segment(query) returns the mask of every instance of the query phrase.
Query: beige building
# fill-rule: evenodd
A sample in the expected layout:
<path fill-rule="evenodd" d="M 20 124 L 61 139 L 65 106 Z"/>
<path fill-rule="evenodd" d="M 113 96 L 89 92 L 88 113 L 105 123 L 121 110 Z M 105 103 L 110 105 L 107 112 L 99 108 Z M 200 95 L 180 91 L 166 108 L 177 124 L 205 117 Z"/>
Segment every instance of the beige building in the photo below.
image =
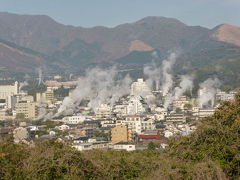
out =
<path fill-rule="evenodd" d="M 111 107 L 109 105 L 105 104 L 101 104 L 97 109 L 96 107 L 96 117 L 99 118 L 106 118 L 111 117 L 112 113 L 111 111 Z"/>
<path fill-rule="evenodd" d="M 25 95 L 27 96 L 22 96 L 19 101 L 25 101 L 34 102 L 34 97 L 30 95 Z"/>
<path fill-rule="evenodd" d="M 112 143 L 115 144 L 119 142 L 128 142 L 132 140 L 132 130 L 130 129 L 126 126 L 122 125 L 119 125 L 117 126 L 113 128 L 112 127 L 111 133 L 112 139 Z"/>
<path fill-rule="evenodd" d="M 62 86 L 75 87 L 77 85 L 77 81 L 68 81 L 64 82 L 52 81 L 46 81 L 45 84 L 49 87 L 56 88 L 60 88 Z"/>
<path fill-rule="evenodd" d="M 15 85 L 0 85 L 0 99 L 6 99 L 9 97 L 7 96 L 15 95 L 19 93 L 19 84 L 17 81 L 13 84 Z"/>
<path fill-rule="evenodd" d="M 47 91 L 46 91 L 43 93 L 37 93 L 36 98 L 37 102 L 45 103 L 49 105 L 54 103 L 55 100 L 54 95 L 54 90 L 50 88 L 48 88 Z"/>
<path fill-rule="evenodd" d="M 32 120 L 36 118 L 38 113 L 38 109 L 35 102 L 25 101 L 18 101 L 20 102 L 16 103 L 16 115 L 19 114 L 24 114 L 24 115 L 26 119 L 30 119 Z"/>
<path fill-rule="evenodd" d="M 9 109 L 0 109 L 0 120 L 9 120 L 13 119 L 13 115 L 12 117 L 9 113 Z"/>
<path fill-rule="evenodd" d="M 190 100 L 185 96 L 180 96 L 179 98 L 173 101 L 173 108 L 177 109 L 178 108 L 182 110 L 184 110 L 184 106 L 187 104 L 191 104 Z"/>

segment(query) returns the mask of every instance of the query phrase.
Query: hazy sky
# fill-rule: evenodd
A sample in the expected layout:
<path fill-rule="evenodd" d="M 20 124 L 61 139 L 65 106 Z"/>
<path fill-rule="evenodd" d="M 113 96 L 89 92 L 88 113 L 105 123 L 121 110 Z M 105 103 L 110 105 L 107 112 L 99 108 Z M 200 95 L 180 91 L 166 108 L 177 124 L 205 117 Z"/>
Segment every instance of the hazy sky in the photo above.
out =
<path fill-rule="evenodd" d="M 176 18 L 189 25 L 199 25 L 209 27 L 211 28 L 217 25 L 225 23 L 234 24 L 240 26 L 240 0 L 0 0 L 0 11 L 22 14 L 44 14 L 49 16 L 61 23 L 69 25 L 82 26 L 88 27 L 100 25 L 109 26 L 113 26 L 128 22 L 133 22 L 147 16 L 163 16 Z"/>

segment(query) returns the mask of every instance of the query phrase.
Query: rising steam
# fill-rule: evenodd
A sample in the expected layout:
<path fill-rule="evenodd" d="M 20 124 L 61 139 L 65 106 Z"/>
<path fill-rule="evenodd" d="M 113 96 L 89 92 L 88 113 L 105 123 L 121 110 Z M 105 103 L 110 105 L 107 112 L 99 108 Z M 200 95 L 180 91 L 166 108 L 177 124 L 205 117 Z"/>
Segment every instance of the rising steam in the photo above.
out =
<path fill-rule="evenodd" d="M 221 86 L 221 82 L 217 78 L 211 79 L 213 78 L 208 78 L 208 79 L 204 81 L 204 82 L 200 84 L 199 97 L 199 107 L 202 108 L 205 106 L 209 105 L 209 101 L 212 108 L 214 106 L 214 102 L 215 96 L 217 89 L 218 88 Z"/>
<path fill-rule="evenodd" d="M 181 77 L 181 81 L 179 85 L 179 86 L 174 88 L 173 92 L 167 94 L 167 97 L 166 95 L 164 103 L 164 107 L 166 110 L 173 101 L 174 100 L 176 100 L 187 91 L 189 90 L 191 91 L 193 87 L 193 78 L 192 76 L 184 75 L 182 76 Z"/>
<path fill-rule="evenodd" d="M 78 79 L 78 84 L 75 90 L 73 91 L 72 96 L 65 98 L 56 115 L 56 116 L 63 115 L 69 115 L 74 113 L 83 99 L 89 99 L 89 103 L 88 106 L 94 110 L 102 104 L 105 103 L 112 105 L 121 97 L 130 93 L 130 85 L 132 81 L 128 75 L 123 78 L 119 78 L 118 71 L 117 73 L 116 67 L 112 67 L 112 68 L 105 70 L 99 68 L 95 68 L 87 71 L 85 76 Z"/>

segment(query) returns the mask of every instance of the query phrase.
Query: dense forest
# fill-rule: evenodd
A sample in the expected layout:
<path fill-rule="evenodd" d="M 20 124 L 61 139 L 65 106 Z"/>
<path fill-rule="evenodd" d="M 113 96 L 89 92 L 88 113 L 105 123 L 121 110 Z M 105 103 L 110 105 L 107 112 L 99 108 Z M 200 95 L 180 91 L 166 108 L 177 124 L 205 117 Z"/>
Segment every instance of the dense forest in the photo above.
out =
<path fill-rule="evenodd" d="M 31 147 L 24 145 L 17 145 L 8 140 L 1 142 L 0 147 L 0 179 L 7 179 L 5 180 L 17 179 L 32 180 L 37 179 L 41 180 L 60 179 L 102 179 L 154 179 L 195 179 L 199 180 L 212 179 L 240 179 L 240 140 L 239 136 L 240 132 L 240 94 L 237 94 L 234 102 L 223 102 L 213 116 L 201 120 L 196 131 L 189 136 L 172 138 L 168 147 L 165 152 L 161 153 L 151 150 L 129 152 L 121 151 L 99 150 L 80 152 L 62 143 L 55 140 L 40 142 Z"/>

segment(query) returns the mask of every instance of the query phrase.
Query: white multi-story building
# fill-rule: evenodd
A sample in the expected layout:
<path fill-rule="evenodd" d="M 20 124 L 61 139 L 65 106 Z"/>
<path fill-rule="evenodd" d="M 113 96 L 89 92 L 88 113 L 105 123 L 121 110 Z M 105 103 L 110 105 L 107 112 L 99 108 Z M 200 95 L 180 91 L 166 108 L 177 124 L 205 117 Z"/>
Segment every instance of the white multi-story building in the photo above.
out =
<path fill-rule="evenodd" d="M 110 106 L 106 104 L 102 104 L 97 108 L 96 109 L 96 114 L 97 118 L 101 118 L 106 117 L 106 118 L 111 116 L 112 115 L 112 111 L 110 110 L 112 110 Z"/>
<path fill-rule="evenodd" d="M 123 120 L 117 120 L 116 123 L 118 125 L 125 125 L 129 128 L 132 129 L 133 133 L 137 133 L 138 134 L 142 133 L 142 131 L 149 130 L 154 130 L 155 128 L 155 124 L 154 120 L 147 118 L 144 116 L 133 115 L 131 116 L 125 116 L 127 117 Z"/>
<path fill-rule="evenodd" d="M 137 96 L 135 95 L 141 96 L 145 98 L 150 97 L 148 96 L 153 96 L 151 90 L 147 84 L 143 79 L 137 79 L 137 82 L 133 82 L 131 85 L 131 95 Z"/>
<path fill-rule="evenodd" d="M 119 105 L 115 105 L 113 111 L 113 113 L 117 113 L 115 114 L 119 115 L 123 116 L 127 114 L 127 105 L 123 104 L 117 104 Z"/>
<path fill-rule="evenodd" d="M 185 123 L 186 121 L 186 115 L 185 117 L 184 113 L 178 113 L 173 112 L 169 113 L 166 117 L 166 123 L 169 123 L 167 124 L 172 123 Z"/>
<path fill-rule="evenodd" d="M 154 115 L 156 120 L 160 121 L 161 120 L 165 120 L 165 118 L 167 115 L 168 114 L 166 109 L 163 107 L 158 107 L 154 108 Z"/>
<path fill-rule="evenodd" d="M 13 84 L 15 85 L 0 85 L 0 99 L 5 99 L 5 100 L 9 97 L 7 96 L 15 95 L 19 93 L 19 83 L 17 81 Z"/>
<path fill-rule="evenodd" d="M 180 108 L 178 109 L 184 110 L 184 107 L 186 104 L 190 104 L 191 103 L 189 99 L 185 96 L 180 96 L 179 98 L 173 101 L 173 108 L 175 109 Z"/>
<path fill-rule="evenodd" d="M 199 117 L 197 118 L 202 118 L 210 116 L 214 114 L 215 110 L 214 108 L 210 108 L 206 109 L 199 109 L 199 110 L 194 112 L 193 115 Z"/>
<path fill-rule="evenodd" d="M 147 111 L 147 104 L 146 104 L 141 96 L 131 96 L 128 102 L 127 109 L 127 114 L 130 115 L 141 114 Z"/>
<path fill-rule="evenodd" d="M 230 101 L 234 100 L 235 94 L 238 93 L 234 91 L 230 91 L 229 93 L 227 93 L 223 91 L 218 91 L 216 95 L 216 99 L 220 101 Z"/>
<path fill-rule="evenodd" d="M 78 116 L 68 116 L 63 118 L 62 121 L 63 122 L 66 124 L 80 124 L 84 122 L 86 118 L 84 117 L 86 116 L 82 116 L 76 115 Z"/>

